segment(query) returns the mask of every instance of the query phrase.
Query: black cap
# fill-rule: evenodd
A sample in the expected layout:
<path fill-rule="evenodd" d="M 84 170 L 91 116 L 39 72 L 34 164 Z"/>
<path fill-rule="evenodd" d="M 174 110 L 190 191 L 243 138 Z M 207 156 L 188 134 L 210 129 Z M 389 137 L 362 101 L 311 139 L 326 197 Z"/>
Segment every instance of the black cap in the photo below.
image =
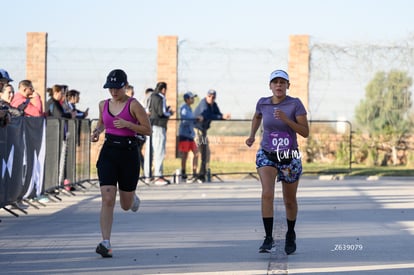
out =
<path fill-rule="evenodd" d="M 11 79 L 7 71 L 3 69 L 0 69 L 0 79 L 4 79 L 8 82 L 12 82 L 14 80 L 12 79 Z"/>
<path fill-rule="evenodd" d="M 123 70 L 119 69 L 114 69 L 116 70 L 113 70 L 108 74 L 106 82 L 103 88 L 112 88 L 119 89 L 123 87 L 127 84 L 127 76 L 125 72 Z"/>
<path fill-rule="evenodd" d="M 183 95 L 183 99 L 185 100 L 191 98 L 197 97 L 197 95 L 192 93 L 193 92 L 189 91 L 187 92 Z"/>

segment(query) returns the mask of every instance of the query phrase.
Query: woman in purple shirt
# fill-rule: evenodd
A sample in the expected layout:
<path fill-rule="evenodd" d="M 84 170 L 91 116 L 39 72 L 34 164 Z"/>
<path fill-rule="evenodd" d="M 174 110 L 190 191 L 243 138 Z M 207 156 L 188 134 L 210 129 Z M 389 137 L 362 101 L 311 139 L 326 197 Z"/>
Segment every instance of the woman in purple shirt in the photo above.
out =
<path fill-rule="evenodd" d="M 93 143 L 99 140 L 99 136 L 105 129 L 105 141 L 99 155 L 97 163 L 97 169 L 102 199 L 100 218 L 101 231 L 103 240 L 97 245 L 96 252 L 103 257 L 112 257 L 112 252 L 110 240 L 117 189 L 119 189 L 120 203 L 122 209 L 126 211 L 131 210 L 135 212 L 138 210 L 140 201 L 135 192 L 139 177 L 139 167 L 140 167 L 138 150 L 139 150 L 136 134 L 145 135 L 151 135 L 151 128 L 148 116 L 144 108 L 135 98 L 131 98 L 126 94 L 127 76 L 124 71 L 117 69 L 110 72 L 107 78 L 104 88 L 108 88 L 112 98 L 99 102 L 99 118 L 95 129 L 92 134 L 91 139 Z"/>
<path fill-rule="evenodd" d="M 307 113 L 300 99 L 287 96 L 286 92 L 290 84 L 288 74 L 282 70 L 276 70 L 271 73 L 269 86 L 273 94 L 271 97 L 264 97 L 259 99 L 256 106 L 256 111 L 252 120 L 250 137 L 246 141 L 246 145 L 250 147 L 254 143 L 256 133 L 260 126 L 262 121 L 264 130 L 261 142 L 261 146 L 256 155 L 256 165 L 262 186 L 262 216 L 266 236 L 262 245 L 259 249 L 260 253 L 270 252 L 273 246 L 274 192 L 276 177 L 278 181 L 282 181 L 282 188 L 287 220 L 288 230 L 286 234 L 285 247 L 285 252 L 289 255 L 296 251 L 296 235 L 294 230 L 298 209 L 296 197 L 297 189 L 302 169 L 301 157 L 298 148 L 297 138 L 296 133 L 306 138 L 309 134 L 307 118 Z"/>

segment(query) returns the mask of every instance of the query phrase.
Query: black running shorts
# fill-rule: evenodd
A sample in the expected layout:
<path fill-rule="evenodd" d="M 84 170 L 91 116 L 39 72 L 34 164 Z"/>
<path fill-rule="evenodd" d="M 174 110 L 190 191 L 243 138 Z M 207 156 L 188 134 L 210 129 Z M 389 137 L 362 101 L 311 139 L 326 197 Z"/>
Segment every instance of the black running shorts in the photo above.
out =
<path fill-rule="evenodd" d="M 139 148 L 137 144 L 133 144 L 129 146 L 120 146 L 112 144 L 107 140 L 104 144 L 100 152 L 96 166 L 97 168 L 98 175 L 100 186 L 104 186 L 109 185 L 118 186 L 119 190 L 126 191 L 135 191 L 138 183 L 140 171 L 140 164 L 138 148 Z"/>

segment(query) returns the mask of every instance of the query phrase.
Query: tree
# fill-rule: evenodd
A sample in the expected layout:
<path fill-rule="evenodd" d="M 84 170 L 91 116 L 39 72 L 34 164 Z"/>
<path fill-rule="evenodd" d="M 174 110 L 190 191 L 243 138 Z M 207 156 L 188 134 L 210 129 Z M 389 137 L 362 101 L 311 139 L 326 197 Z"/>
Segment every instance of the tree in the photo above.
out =
<path fill-rule="evenodd" d="M 404 135 L 408 133 L 413 125 L 410 119 L 410 112 L 412 104 L 411 99 L 411 93 L 410 88 L 412 84 L 412 78 L 408 76 L 406 72 L 393 70 L 388 73 L 382 72 L 378 72 L 372 81 L 367 85 L 366 90 L 365 97 L 356 108 L 355 114 L 357 123 L 367 132 L 373 140 L 382 140 L 390 144 L 393 163 L 397 163 L 397 147 Z"/>

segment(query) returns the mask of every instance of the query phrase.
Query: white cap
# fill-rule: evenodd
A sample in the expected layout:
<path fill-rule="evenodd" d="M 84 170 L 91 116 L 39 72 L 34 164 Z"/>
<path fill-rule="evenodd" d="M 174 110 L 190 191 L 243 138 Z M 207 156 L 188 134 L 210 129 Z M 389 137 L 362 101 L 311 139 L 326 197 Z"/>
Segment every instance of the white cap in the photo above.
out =
<path fill-rule="evenodd" d="M 285 71 L 281 70 L 276 70 L 271 73 L 269 82 L 271 82 L 273 79 L 278 78 L 282 78 L 288 81 L 289 83 L 289 77 L 287 73 Z"/>

